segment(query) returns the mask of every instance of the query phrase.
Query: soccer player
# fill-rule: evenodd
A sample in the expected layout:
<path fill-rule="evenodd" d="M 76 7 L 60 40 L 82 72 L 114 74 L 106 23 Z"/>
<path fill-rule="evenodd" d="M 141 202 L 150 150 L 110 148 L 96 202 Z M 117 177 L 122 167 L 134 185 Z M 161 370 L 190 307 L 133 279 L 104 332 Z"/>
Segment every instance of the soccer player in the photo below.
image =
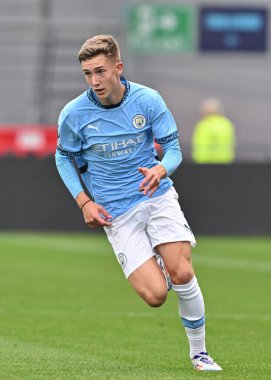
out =
<path fill-rule="evenodd" d="M 58 140 L 56 155 L 56 164 L 61 177 L 82 211 L 85 223 L 91 227 L 103 227 L 126 277 L 134 289 L 147 304 L 153 307 L 159 307 L 165 302 L 168 290 L 171 286 L 177 296 L 180 315 L 188 337 L 192 364 L 196 370 L 218 371 L 222 369 L 207 353 L 205 343 L 205 330 L 204 303 L 202 294 L 193 270 L 191 259 L 191 247 L 196 245 L 194 236 L 178 203 L 178 196 L 169 177 L 181 163 L 182 157 L 178 139 L 178 131 L 172 115 L 159 93 L 153 89 L 128 81 L 122 76 L 123 68 L 118 44 L 112 35 L 98 35 L 86 40 L 79 52 L 79 60 L 87 82 L 90 88 L 65 106 L 59 117 Z M 162 146 L 164 156 L 159 162 L 154 148 L 154 140 Z M 88 192 L 85 192 L 76 169 L 77 165 Z"/>

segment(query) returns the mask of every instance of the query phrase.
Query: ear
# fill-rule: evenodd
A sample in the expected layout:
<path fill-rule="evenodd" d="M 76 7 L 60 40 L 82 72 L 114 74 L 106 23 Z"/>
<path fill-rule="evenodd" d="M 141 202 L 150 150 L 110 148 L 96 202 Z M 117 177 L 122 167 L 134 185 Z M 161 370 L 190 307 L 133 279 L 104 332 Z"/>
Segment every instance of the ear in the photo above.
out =
<path fill-rule="evenodd" d="M 121 75 L 123 71 L 123 62 L 120 61 L 116 63 L 116 70 L 119 76 L 120 75 Z"/>

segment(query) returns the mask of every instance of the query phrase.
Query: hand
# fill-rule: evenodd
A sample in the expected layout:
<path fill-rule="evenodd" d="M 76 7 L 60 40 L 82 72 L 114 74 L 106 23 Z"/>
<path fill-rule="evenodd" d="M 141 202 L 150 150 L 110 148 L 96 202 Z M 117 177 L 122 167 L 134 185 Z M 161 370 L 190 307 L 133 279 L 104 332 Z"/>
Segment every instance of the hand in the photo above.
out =
<path fill-rule="evenodd" d="M 101 206 L 92 201 L 88 201 L 84 206 L 82 210 L 85 222 L 90 228 L 93 228 L 105 226 L 111 226 L 112 222 L 107 221 L 113 217 Z"/>
<path fill-rule="evenodd" d="M 144 195 L 148 194 L 149 197 L 151 197 L 157 189 L 159 187 L 160 181 L 161 179 L 166 177 L 167 173 L 165 168 L 161 165 L 159 164 L 149 169 L 145 167 L 140 167 L 139 166 L 138 171 L 143 174 L 145 178 L 144 179 L 140 184 L 139 189 L 139 191 L 143 191 Z"/>

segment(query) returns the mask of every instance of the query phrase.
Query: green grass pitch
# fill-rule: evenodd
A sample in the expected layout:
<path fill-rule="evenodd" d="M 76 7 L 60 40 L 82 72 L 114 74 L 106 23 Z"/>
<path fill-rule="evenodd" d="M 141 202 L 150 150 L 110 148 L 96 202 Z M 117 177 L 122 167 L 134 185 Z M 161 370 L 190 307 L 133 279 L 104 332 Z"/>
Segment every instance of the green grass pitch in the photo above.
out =
<path fill-rule="evenodd" d="M 134 292 L 127 283 L 104 234 L 16 234 L 0 233 L 0 379 L 24 380 L 41 379 L 55 380 L 98 379 L 156 379 L 271 379 L 271 300 L 270 296 L 271 270 L 271 238 L 249 237 L 240 238 L 198 237 L 198 244 L 193 253 L 194 266 L 205 297 L 207 328 L 207 345 L 209 352 L 223 368 L 223 373 L 197 373 L 192 369 L 188 355 L 188 347 L 186 335 L 179 319 L 175 294 L 171 290 L 165 305 L 156 309 L 149 308 Z"/>

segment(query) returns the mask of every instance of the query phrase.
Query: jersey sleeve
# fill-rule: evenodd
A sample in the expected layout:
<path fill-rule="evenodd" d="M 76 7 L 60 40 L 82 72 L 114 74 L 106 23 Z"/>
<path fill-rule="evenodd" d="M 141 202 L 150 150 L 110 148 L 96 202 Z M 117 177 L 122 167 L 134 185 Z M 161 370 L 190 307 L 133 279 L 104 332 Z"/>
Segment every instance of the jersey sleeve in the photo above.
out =
<path fill-rule="evenodd" d="M 73 162 L 73 158 L 69 156 L 63 155 L 61 155 L 59 150 L 57 150 L 55 156 L 56 166 L 60 176 L 73 197 L 76 198 L 79 193 L 84 191 L 80 181 L 79 176 Z"/>
<path fill-rule="evenodd" d="M 182 160 L 182 154 L 178 138 L 179 135 L 175 121 L 170 111 L 167 107 L 164 101 L 161 96 L 157 92 L 157 94 L 151 114 L 151 122 L 153 135 L 156 143 L 161 144 L 164 154 L 161 163 L 165 168 L 168 176 L 172 174 L 177 168 L 180 164 Z"/>
<path fill-rule="evenodd" d="M 72 115 L 64 111 L 62 111 L 59 117 L 58 124 L 58 138 L 57 149 L 61 155 L 66 156 L 72 157 L 79 156 L 82 148 L 82 142 L 76 133 L 75 129 L 76 125 L 75 121 Z"/>
<path fill-rule="evenodd" d="M 167 176 L 170 176 L 177 168 L 181 163 L 182 161 L 182 154 L 178 139 L 175 139 L 171 141 L 164 144 L 163 145 L 163 149 L 164 155 L 160 163 L 162 165 L 163 165 L 167 172 Z"/>
<path fill-rule="evenodd" d="M 57 169 L 64 183 L 74 198 L 82 191 L 84 191 L 80 181 L 80 179 L 74 164 L 73 158 L 80 156 L 81 150 L 81 141 L 74 131 L 75 125 L 72 121 L 72 117 L 68 115 L 63 111 L 62 111 L 59 118 L 58 127 L 58 140 L 55 158 L 56 162 Z"/>
<path fill-rule="evenodd" d="M 163 144 L 177 139 L 179 135 L 176 124 L 171 112 L 167 107 L 163 99 L 157 92 L 153 100 L 153 104 L 150 110 L 150 121 L 152 128 L 153 135 L 155 140 L 158 144 Z"/>

